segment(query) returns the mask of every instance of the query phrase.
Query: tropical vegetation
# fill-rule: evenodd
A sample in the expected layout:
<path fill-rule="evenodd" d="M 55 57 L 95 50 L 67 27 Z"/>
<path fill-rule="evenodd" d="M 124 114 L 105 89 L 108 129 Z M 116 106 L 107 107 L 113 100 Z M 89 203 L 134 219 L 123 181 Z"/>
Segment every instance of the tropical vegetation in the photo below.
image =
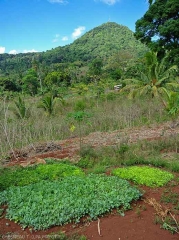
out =
<path fill-rule="evenodd" d="M 6 217 L 26 227 L 33 228 L 37 230 L 46 229 L 52 226 L 73 222 L 78 222 L 82 219 L 89 220 L 98 218 L 115 209 L 124 216 L 124 211 L 130 207 L 134 200 L 138 200 L 143 195 L 138 188 L 145 186 L 167 189 L 177 186 L 179 181 L 177 174 L 179 170 L 178 156 L 179 148 L 179 138 L 175 129 L 178 125 L 179 103 L 179 76 L 178 72 L 179 64 L 178 51 L 179 47 L 178 32 L 178 14 L 179 4 L 177 0 L 148 0 L 149 7 L 145 15 L 136 22 L 136 29 L 135 34 L 126 27 L 112 22 L 108 22 L 91 30 L 68 46 L 60 47 L 41 53 L 33 53 L 12 55 L 8 54 L 0 54 L 0 163 L 0 200 L 1 207 L 0 212 L 5 217 L 4 204 L 7 206 Z M 44 143 L 52 143 L 63 151 L 72 140 L 76 156 L 70 160 L 48 159 L 43 164 L 26 167 L 3 167 L 10 162 L 17 162 L 40 153 Z M 168 216 L 161 219 L 161 226 L 173 232 L 178 232 L 178 222 L 174 219 L 174 224 L 167 220 Z M 150 136 L 151 141 L 147 141 L 144 130 L 155 132 L 161 123 L 162 129 L 156 137 Z M 164 202 L 174 199 L 164 193 L 162 198 Z M 141 136 L 135 131 L 143 126 Z M 175 204 L 173 211 L 178 211 L 179 207 Z M 44 152 L 56 149 L 47 147 Z M 109 139 L 106 132 L 116 139 Z M 86 134 L 91 137 L 87 144 Z M 61 146 L 59 141 L 66 139 Z M 134 182 L 130 184 L 127 180 Z"/>

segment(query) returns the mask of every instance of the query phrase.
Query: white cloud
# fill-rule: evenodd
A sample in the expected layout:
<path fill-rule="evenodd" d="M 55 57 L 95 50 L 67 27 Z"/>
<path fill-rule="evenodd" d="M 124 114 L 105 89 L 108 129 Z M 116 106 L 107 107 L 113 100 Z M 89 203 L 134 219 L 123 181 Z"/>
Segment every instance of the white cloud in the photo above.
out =
<path fill-rule="evenodd" d="M 86 28 L 83 26 L 79 26 L 81 27 L 76 28 L 72 34 L 72 38 L 75 39 L 77 39 L 83 32 L 83 30 L 84 32 Z"/>
<path fill-rule="evenodd" d="M 51 41 L 54 43 L 59 41 L 60 34 L 56 34 L 53 40 Z"/>
<path fill-rule="evenodd" d="M 62 41 L 68 41 L 68 37 L 66 36 L 65 35 L 62 39 Z"/>
<path fill-rule="evenodd" d="M 115 3 L 121 1 L 119 0 L 94 0 L 96 1 L 100 1 L 108 5 L 114 5 Z"/>
<path fill-rule="evenodd" d="M 18 54 L 18 51 L 16 50 L 11 50 L 10 49 L 9 54 Z"/>
<path fill-rule="evenodd" d="M 69 2 L 65 0 L 47 0 L 51 3 L 55 3 L 66 4 Z"/>
<path fill-rule="evenodd" d="M 5 47 L 0 46 L 0 54 L 6 53 L 5 52 Z"/>
<path fill-rule="evenodd" d="M 38 51 L 34 49 L 28 50 L 24 49 L 26 50 L 23 50 L 23 53 L 27 53 L 38 52 Z"/>

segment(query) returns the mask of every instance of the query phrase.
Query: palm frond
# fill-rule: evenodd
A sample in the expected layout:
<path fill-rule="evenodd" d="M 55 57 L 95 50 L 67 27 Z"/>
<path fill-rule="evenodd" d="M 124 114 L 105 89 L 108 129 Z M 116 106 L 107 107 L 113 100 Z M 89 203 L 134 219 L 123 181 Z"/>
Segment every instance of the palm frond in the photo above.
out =
<path fill-rule="evenodd" d="M 162 95 L 166 96 L 168 100 L 170 97 L 171 92 L 167 89 L 164 87 L 162 87 L 158 89 L 158 92 Z"/>
<path fill-rule="evenodd" d="M 146 73 L 141 72 L 140 74 L 141 80 L 139 80 L 143 82 L 144 83 L 148 83 L 146 84 L 150 83 L 150 78 L 147 74 L 146 76 Z"/>
<path fill-rule="evenodd" d="M 14 101 L 15 107 L 15 109 L 13 106 L 12 110 L 16 117 L 20 119 L 28 118 L 30 116 L 30 112 L 28 108 L 27 108 L 24 100 L 19 96 L 18 100 L 16 101 Z"/>
<path fill-rule="evenodd" d="M 147 85 L 143 87 L 140 92 L 140 96 L 141 95 L 147 94 L 150 90 L 151 92 L 151 86 L 149 85 Z"/>
<path fill-rule="evenodd" d="M 173 90 L 179 89 L 179 84 L 176 82 L 171 82 L 164 84 L 169 87 L 175 89 Z"/>
<path fill-rule="evenodd" d="M 46 111 L 48 115 L 52 115 L 54 111 L 54 107 L 56 102 L 56 98 L 53 97 L 53 95 L 48 95 L 43 98 L 38 106 L 40 108 L 44 109 L 45 111 L 45 113 Z"/>

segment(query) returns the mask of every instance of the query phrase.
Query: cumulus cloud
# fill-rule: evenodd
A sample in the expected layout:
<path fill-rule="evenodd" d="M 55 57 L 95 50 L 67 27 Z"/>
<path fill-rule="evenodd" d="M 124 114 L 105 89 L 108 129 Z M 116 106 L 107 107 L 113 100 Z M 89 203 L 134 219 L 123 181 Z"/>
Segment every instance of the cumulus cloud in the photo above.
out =
<path fill-rule="evenodd" d="M 26 50 L 23 50 L 23 53 L 29 53 L 38 52 L 38 51 L 34 49 L 28 50 L 24 49 Z"/>
<path fill-rule="evenodd" d="M 108 5 L 114 5 L 115 3 L 121 1 L 119 0 L 94 0 L 96 1 L 100 1 Z"/>
<path fill-rule="evenodd" d="M 5 52 L 5 47 L 0 46 L 0 54 L 6 53 Z"/>
<path fill-rule="evenodd" d="M 9 54 L 18 54 L 18 51 L 16 50 L 11 50 L 10 49 Z"/>
<path fill-rule="evenodd" d="M 86 28 L 83 26 L 81 26 L 79 27 L 73 30 L 75 31 L 72 33 L 72 37 L 73 39 L 77 39 L 85 30 Z"/>
<path fill-rule="evenodd" d="M 56 3 L 63 4 L 67 4 L 69 2 L 65 0 L 47 0 L 51 3 Z"/>
<path fill-rule="evenodd" d="M 62 41 L 68 41 L 68 37 L 67 36 L 63 36 L 65 37 L 62 37 Z"/>

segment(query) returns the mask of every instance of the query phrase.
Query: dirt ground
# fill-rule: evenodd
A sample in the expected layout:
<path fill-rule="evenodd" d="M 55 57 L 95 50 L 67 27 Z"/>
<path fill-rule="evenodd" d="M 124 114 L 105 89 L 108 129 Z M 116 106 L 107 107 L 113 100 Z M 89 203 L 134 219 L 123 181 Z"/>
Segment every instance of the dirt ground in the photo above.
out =
<path fill-rule="evenodd" d="M 35 231 L 31 229 L 22 230 L 19 225 L 5 218 L 5 210 L 7 206 L 3 206 L 4 210 L 3 216 L 0 220 L 0 238 L 5 239 L 47 239 L 49 234 L 53 233 L 58 240 L 60 230 L 61 231 L 67 234 L 76 233 L 83 234 L 90 240 L 122 240 L 126 239 L 131 240 L 138 240 L 142 239 L 147 240 L 170 240 L 179 239 L 179 234 L 172 234 L 168 231 L 161 228 L 160 224 L 156 224 L 157 215 L 155 208 L 144 201 L 152 198 L 162 205 L 164 211 L 173 207 L 168 204 L 164 204 L 160 202 L 162 194 L 168 189 L 172 192 L 179 194 L 179 187 L 175 184 L 157 189 L 155 188 L 141 187 L 145 192 L 142 200 L 140 200 L 132 204 L 132 209 L 126 212 L 125 211 L 125 216 L 122 216 L 114 210 L 112 213 L 101 217 L 97 220 L 92 222 L 88 222 L 84 218 L 80 224 L 69 224 L 59 227 L 53 227 L 44 231 Z M 104 133 L 98 132 L 92 133 L 83 138 L 83 144 L 87 144 L 94 147 L 102 146 L 117 145 L 124 141 L 132 143 L 145 139 L 150 141 L 168 136 L 173 136 L 179 133 L 179 126 L 171 127 L 171 123 L 166 123 L 159 126 L 154 125 L 149 128 L 145 127 Z M 16 160 L 13 156 L 8 162 L 8 165 L 20 164 L 24 166 L 31 164 L 37 163 L 47 157 L 52 157 L 62 159 L 67 158 L 74 159 L 78 159 L 79 142 L 79 138 L 71 138 L 62 141 L 28 147 L 26 149 L 16 152 Z M 179 221 L 179 210 L 175 214 L 175 219 Z"/>

